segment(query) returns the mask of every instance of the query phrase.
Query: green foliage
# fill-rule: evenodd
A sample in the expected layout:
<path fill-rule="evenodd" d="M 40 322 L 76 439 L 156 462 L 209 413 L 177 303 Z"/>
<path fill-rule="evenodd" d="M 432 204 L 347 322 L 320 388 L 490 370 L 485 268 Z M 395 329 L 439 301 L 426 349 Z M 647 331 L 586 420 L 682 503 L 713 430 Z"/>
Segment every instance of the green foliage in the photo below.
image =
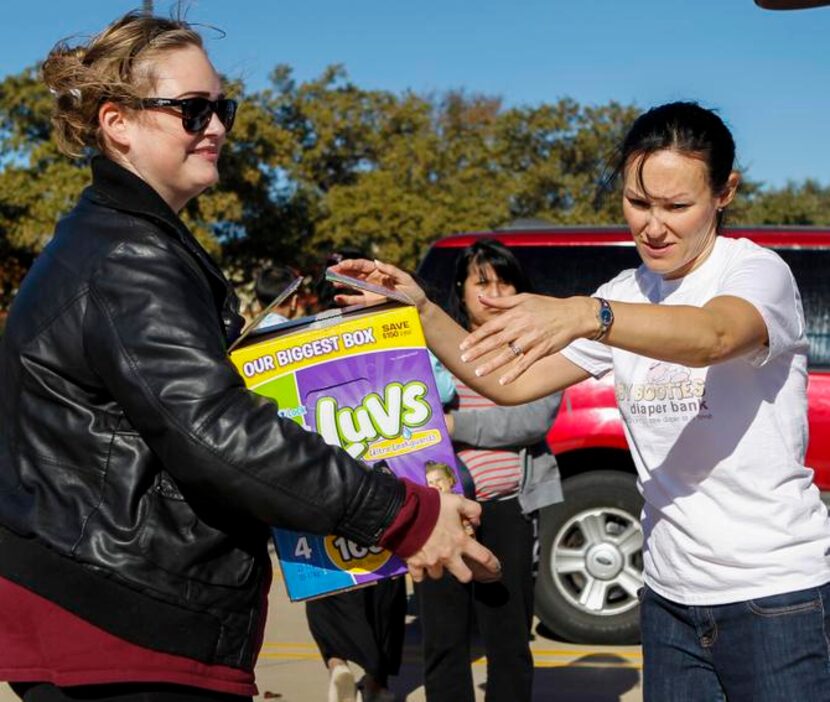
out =
<path fill-rule="evenodd" d="M 518 218 L 539 218 L 558 224 L 598 224 L 622 222 L 618 189 L 605 192 L 604 177 L 615 148 L 639 110 L 615 103 L 586 107 L 566 98 L 551 104 L 505 108 L 497 97 L 453 91 L 440 95 L 397 94 L 355 86 L 342 66 L 332 66 L 315 79 L 298 84 L 288 66 L 276 66 L 268 89 L 247 94 L 242 83 L 230 83 L 227 91 L 243 103 L 222 158 L 222 182 L 189 204 L 183 216 L 205 247 L 221 260 L 236 283 L 250 281 L 252 269 L 271 259 L 311 272 L 328 251 L 347 245 L 360 247 L 374 255 L 412 268 L 433 239 L 452 232 L 498 227 Z M 70 161 L 58 152 L 50 127 L 51 97 L 32 67 L 0 83 L 0 317 L 26 269 L 51 236 L 56 220 L 70 209 L 89 179 L 86 161 Z M 771 190 L 747 180 L 730 212 L 732 224 L 830 224 L 830 189 L 811 181 Z"/>
<path fill-rule="evenodd" d="M 830 187 L 823 187 L 815 181 L 809 179 L 800 184 L 790 182 L 781 189 L 765 191 L 755 188 L 745 195 L 739 215 L 734 221 L 744 224 L 765 225 L 830 225 Z"/>
<path fill-rule="evenodd" d="M 0 202 L 0 317 L 5 310 L 26 270 L 51 235 L 57 215 L 68 210 L 88 179 L 87 173 L 60 156 L 54 143 L 50 138 L 51 127 L 49 117 L 51 106 L 50 96 L 44 85 L 38 81 L 36 69 L 30 68 L 17 75 L 7 76 L 0 84 Z"/>
<path fill-rule="evenodd" d="M 341 67 L 332 67 L 316 80 L 297 86 L 288 67 L 280 67 L 272 74 L 273 88 L 262 95 L 277 123 L 292 135 L 294 147 L 282 164 L 286 176 L 281 196 L 304 214 L 305 257 L 350 244 L 406 266 L 414 266 L 429 242 L 446 233 L 499 226 L 519 217 L 543 216 L 553 222 L 582 223 L 619 221 L 618 199 L 598 200 L 596 196 L 607 156 L 637 111 L 617 105 L 584 109 L 568 99 L 551 106 L 503 110 L 500 99 L 454 91 L 438 98 L 362 90 L 352 84 Z"/>

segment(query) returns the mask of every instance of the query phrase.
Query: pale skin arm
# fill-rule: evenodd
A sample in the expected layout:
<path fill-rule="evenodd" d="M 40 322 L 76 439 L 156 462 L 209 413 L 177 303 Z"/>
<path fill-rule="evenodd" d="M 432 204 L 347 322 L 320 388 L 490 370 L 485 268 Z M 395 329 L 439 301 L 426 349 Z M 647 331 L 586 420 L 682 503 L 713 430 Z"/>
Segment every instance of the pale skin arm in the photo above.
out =
<path fill-rule="evenodd" d="M 652 358 L 693 367 L 709 366 L 739 356 L 768 343 L 768 333 L 762 317 L 752 304 L 735 296 L 718 296 L 701 307 L 610 302 L 616 319 L 602 342 L 611 346 Z M 524 294 L 510 297 L 482 298 L 485 304 L 504 309 L 504 313 L 491 320 L 469 335 L 462 343 L 463 357 L 467 362 L 475 362 L 479 373 L 486 374 L 507 365 L 500 380 L 510 383 L 522 376 L 540 359 L 549 358 L 577 337 L 591 338 L 600 329 L 597 319 L 598 301 L 590 297 L 558 298 Z M 517 361 L 506 345 L 512 341 L 526 351 Z"/>
<path fill-rule="evenodd" d="M 423 291 L 408 274 L 389 264 L 364 260 L 346 260 L 334 267 L 337 272 L 360 278 L 406 293 L 415 303 L 419 311 L 427 342 L 431 350 L 452 373 L 470 387 L 498 404 L 505 405 L 522 404 L 565 388 L 589 377 L 589 374 L 559 354 L 544 359 L 530 368 L 519 380 L 508 385 L 502 383 L 494 376 L 477 375 L 473 364 L 461 360 L 460 344 L 469 334 L 438 306 L 428 300 Z M 346 294 L 337 296 L 344 304 L 356 304 L 364 301 L 363 294 Z M 511 352 L 509 361 L 516 360 Z"/>

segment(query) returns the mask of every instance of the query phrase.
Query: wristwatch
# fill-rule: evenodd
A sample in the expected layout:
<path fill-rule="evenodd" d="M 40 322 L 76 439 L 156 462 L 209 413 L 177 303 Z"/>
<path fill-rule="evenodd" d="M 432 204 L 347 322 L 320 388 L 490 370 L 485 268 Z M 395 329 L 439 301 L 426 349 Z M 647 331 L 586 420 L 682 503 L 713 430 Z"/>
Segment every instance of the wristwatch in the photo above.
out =
<path fill-rule="evenodd" d="M 598 341 L 602 339 L 608 332 L 614 321 L 614 314 L 609 302 L 603 298 L 595 297 L 594 299 L 598 300 L 600 305 L 596 315 L 600 326 L 598 332 L 591 340 Z"/>

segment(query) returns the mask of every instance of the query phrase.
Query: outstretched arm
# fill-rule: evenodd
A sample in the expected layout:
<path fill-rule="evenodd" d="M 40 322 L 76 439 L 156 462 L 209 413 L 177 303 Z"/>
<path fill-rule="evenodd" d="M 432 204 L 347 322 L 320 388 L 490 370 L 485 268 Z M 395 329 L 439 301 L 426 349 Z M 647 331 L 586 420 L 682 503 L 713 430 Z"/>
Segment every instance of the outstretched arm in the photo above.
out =
<path fill-rule="evenodd" d="M 361 259 L 343 261 L 332 268 L 337 272 L 356 277 L 405 293 L 414 303 L 419 311 L 424 332 L 430 349 L 452 373 L 470 387 L 498 404 L 505 405 L 523 404 L 565 388 L 587 378 L 589 374 L 560 355 L 548 358 L 528 369 L 519 382 L 508 385 L 503 384 L 494 376 L 484 376 L 477 374 L 474 365 L 463 361 L 460 354 L 460 345 L 468 333 L 437 305 L 428 300 L 424 292 L 409 274 L 389 264 Z M 337 296 L 340 301 L 350 304 L 362 302 L 365 298 L 360 294 L 345 294 Z M 511 355 L 511 361 L 520 360 Z"/>
<path fill-rule="evenodd" d="M 614 322 L 602 341 L 608 345 L 653 358 L 694 367 L 708 366 L 746 353 L 767 343 L 767 328 L 755 305 L 739 297 L 724 295 L 712 299 L 701 307 L 613 302 Z M 541 358 L 555 354 L 576 338 L 591 338 L 599 329 L 597 299 L 589 297 L 558 298 L 523 294 L 499 298 L 482 298 L 485 303 L 505 311 L 467 336 L 462 344 L 463 358 L 474 365 L 485 376 L 497 369 L 502 369 L 501 379 L 509 384 L 536 366 Z M 516 360 L 508 347 L 511 342 L 526 352 Z"/>

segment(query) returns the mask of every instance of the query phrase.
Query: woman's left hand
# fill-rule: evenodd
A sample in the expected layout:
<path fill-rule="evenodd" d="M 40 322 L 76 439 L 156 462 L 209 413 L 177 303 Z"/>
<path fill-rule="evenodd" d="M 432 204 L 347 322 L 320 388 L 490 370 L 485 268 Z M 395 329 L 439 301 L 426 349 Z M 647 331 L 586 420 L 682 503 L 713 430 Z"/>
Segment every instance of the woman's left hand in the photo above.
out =
<path fill-rule="evenodd" d="M 477 581 L 482 582 L 492 582 L 501 578 L 501 565 L 497 557 L 487 548 L 474 538 L 473 526 L 480 523 L 481 508 L 479 504 L 460 495 L 439 491 L 440 505 L 438 519 L 428 539 L 420 550 L 406 559 L 409 572 L 414 582 L 421 582 L 427 576 L 437 580 L 447 570 L 461 582 Z"/>
<path fill-rule="evenodd" d="M 499 309 L 503 311 L 468 335 L 461 344 L 462 361 L 470 362 L 492 351 L 501 350 L 476 369 L 476 375 L 483 376 L 510 363 L 510 367 L 500 380 L 503 385 L 516 379 L 536 361 L 559 351 L 576 338 L 590 336 L 597 331 L 596 301 L 588 297 L 557 298 L 533 294 L 524 293 L 516 295 L 499 297 L 481 296 L 481 301 L 487 306 Z"/>

